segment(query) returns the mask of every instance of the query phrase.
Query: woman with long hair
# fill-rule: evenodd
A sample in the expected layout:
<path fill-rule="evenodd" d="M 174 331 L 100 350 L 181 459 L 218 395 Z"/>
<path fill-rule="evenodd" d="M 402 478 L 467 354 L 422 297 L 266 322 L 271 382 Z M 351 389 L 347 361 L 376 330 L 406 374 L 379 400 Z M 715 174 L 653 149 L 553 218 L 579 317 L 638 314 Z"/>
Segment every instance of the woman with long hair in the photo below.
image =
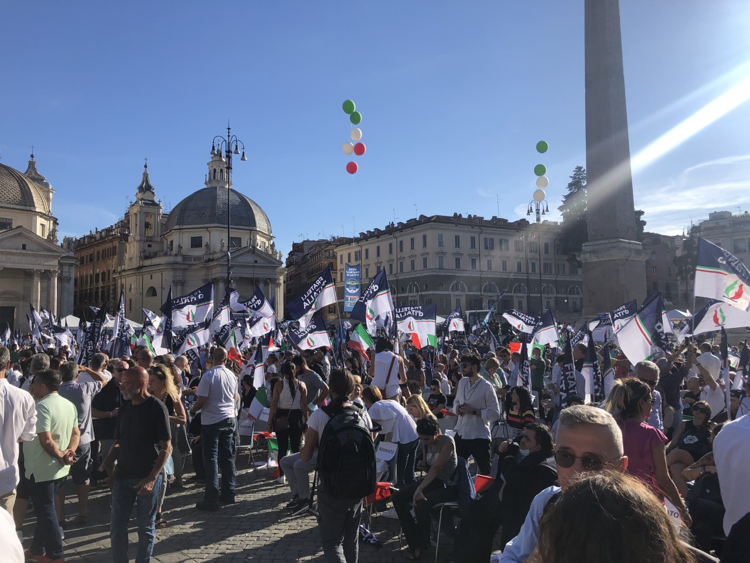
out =
<path fill-rule="evenodd" d="M 507 415 L 507 422 L 508 426 L 515 429 L 519 435 L 527 424 L 536 424 L 536 418 L 530 394 L 527 388 L 520 386 L 512 388 L 511 395 L 511 405 Z"/>
<path fill-rule="evenodd" d="M 182 479 L 184 466 L 183 456 L 178 447 L 177 438 L 177 428 L 187 423 L 187 415 L 181 401 L 179 392 L 175 385 L 170 368 L 162 364 L 155 364 L 149 370 L 149 389 L 151 394 L 165 404 L 169 417 L 172 440 L 172 456 L 175 478 L 174 485 L 179 488 L 183 487 Z M 161 488 L 159 494 L 158 506 L 155 524 L 157 528 L 166 528 L 167 522 L 162 515 L 162 509 L 167 487 L 167 476 L 165 471 L 163 475 Z"/>
<path fill-rule="evenodd" d="M 271 427 L 276 434 L 278 445 L 278 462 L 287 454 L 289 442 L 292 453 L 298 453 L 300 449 L 303 427 L 308 415 L 307 390 L 305 384 L 296 379 L 296 366 L 291 362 L 283 362 L 278 372 L 282 379 L 274 385 L 268 420 L 271 421 Z M 278 480 L 281 484 L 285 482 L 283 471 L 279 465 L 280 475 Z"/>
<path fill-rule="evenodd" d="M 426 377 L 424 369 L 424 360 L 418 353 L 413 353 L 408 356 L 406 373 L 407 379 L 407 383 L 415 382 L 420 385 L 420 389 L 424 389 L 426 386 Z"/>
<path fill-rule="evenodd" d="M 436 418 L 430 410 L 427 404 L 424 400 L 421 395 L 411 395 L 406 402 L 406 409 L 415 421 L 418 421 L 424 418 Z"/>
<path fill-rule="evenodd" d="M 584 473 L 579 480 L 569 485 L 556 502 L 547 511 L 540 522 L 538 548 L 527 560 L 536 563 L 622 563 L 629 562 L 650 563 L 697 563 L 694 551 L 677 536 L 676 529 L 664 508 L 641 481 L 613 470 L 594 473 Z"/>
<path fill-rule="evenodd" d="M 649 386 L 636 378 L 627 378 L 620 380 L 616 380 L 603 406 L 617 421 L 623 433 L 624 452 L 628 459 L 627 471 L 647 484 L 659 497 L 666 496 L 680 512 L 684 522 L 688 527 L 691 522 L 689 513 L 669 473 L 665 453 L 666 436 L 659 430 L 645 423 L 650 416 L 654 400 Z"/>
<path fill-rule="evenodd" d="M 672 439 L 666 448 L 668 466 L 670 474 L 682 496 L 686 497 L 688 493 L 687 481 L 682 474 L 684 470 L 712 450 L 711 437 L 712 424 L 711 419 L 711 406 L 706 402 L 701 400 L 694 403 L 692 407 L 693 421 L 683 421 Z"/>

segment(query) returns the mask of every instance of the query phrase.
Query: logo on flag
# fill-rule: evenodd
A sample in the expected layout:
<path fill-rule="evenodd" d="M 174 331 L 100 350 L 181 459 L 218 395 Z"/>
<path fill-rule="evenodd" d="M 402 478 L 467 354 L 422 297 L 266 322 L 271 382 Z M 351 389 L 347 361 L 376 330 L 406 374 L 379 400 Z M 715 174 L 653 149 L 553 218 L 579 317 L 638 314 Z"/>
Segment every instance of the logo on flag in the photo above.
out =
<path fill-rule="evenodd" d="M 725 324 L 726 320 L 726 316 L 721 308 L 719 308 L 714 312 L 713 316 L 713 320 L 717 327 L 722 326 Z"/>
<path fill-rule="evenodd" d="M 743 295 L 744 291 L 744 284 L 741 283 L 739 279 L 735 279 L 734 281 L 729 284 L 726 288 L 724 292 L 724 296 L 728 299 L 735 302 L 741 299 Z"/>
<path fill-rule="evenodd" d="M 307 345 L 311 348 L 315 347 L 315 341 L 310 337 L 309 336 L 306 340 Z"/>

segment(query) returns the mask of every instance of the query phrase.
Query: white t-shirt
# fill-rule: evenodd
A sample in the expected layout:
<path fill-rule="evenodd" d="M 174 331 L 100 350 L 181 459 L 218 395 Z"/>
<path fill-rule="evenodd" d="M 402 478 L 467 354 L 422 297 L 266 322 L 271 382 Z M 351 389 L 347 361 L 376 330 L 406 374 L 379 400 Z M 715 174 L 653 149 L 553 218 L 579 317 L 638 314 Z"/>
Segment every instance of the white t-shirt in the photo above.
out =
<path fill-rule="evenodd" d="M 391 442 L 405 444 L 410 443 L 418 439 L 418 435 L 416 429 L 416 423 L 407 410 L 394 400 L 382 400 L 373 404 L 368 411 L 370 418 L 381 425 L 385 433 L 392 433 Z"/>
<path fill-rule="evenodd" d="M 238 380 L 236 375 L 226 367 L 220 365 L 209 370 L 202 376 L 198 386 L 197 395 L 208 399 L 201 410 L 201 425 L 215 424 L 223 420 L 236 416 L 235 397 L 238 393 Z"/>
<path fill-rule="evenodd" d="M 79 384 L 86 383 L 93 383 L 96 381 L 91 375 L 86 372 L 81 372 L 77 380 Z M 113 375 L 106 369 L 99 372 L 102 376 L 108 383 L 111 379 Z"/>
<path fill-rule="evenodd" d="M 18 440 L 30 441 L 36 438 L 36 425 L 37 419 L 36 406 L 33 398 L 29 393 L 9 384 L 4 378 L 0 378 L 0 496 L 7 494 L 15 489 L 19 481 L 18 460 L 19 451 Z"/>
<path fill-rule="evenodd" d="M 307 422 L 308 426 L 316 431 L 318 435 L 318 444 L 319 444 L 324 430 L 330 419 L 329 415 L 322 409 L 315 409 L 310 416 Z M 365 423 L 368 428 L 372 428 L 372 423 L 370 418 L 366 409 L 362 407 L 361 412 Z M 362 406 L 365 406 L 358 400 L 354 401 Z"/>
<path fill-rule="evenodd" d="M 701 391 L 700 399 L 708 403 L 711 409 L 711 416 L 714 417 L 725 409 L 725 394 L 721 387 L 717 382 L 714 390 L 713 391 L 707 383 Z"/>
<path fill-rule="evenodd" d="M 750 416 L 744 416 L 726 425 L 716 437 L 713 444 L 714 458 L 721 486 L 721 494 L 726 510 L 723 523 L 725 534 L 729 535 L 732 526 L 747 513 L 750 506 L 750 489 L 747 485 L 750 479 L 750 423 Z"/>
<path fill-rule="evenodd" d="M 705 352 L 697 357 L 698 363 L 708 371 L 715 380 L 718 380 L 720 376 L 721 364 L 721 359 L 709 352 Z M 696 367 L 694 369 L 695 375 L 700 375 Z"/>
<path fill-rule="evenodd" d="M 375 355 L 375 363 L 374 376 L 371 385 L 379 388 L 382 392 L 385 388 L 385 397 L 393 397 L 397 395 L 399 391 L 399 358 L 393 353 L 389 351 L 383 351 Z M 387 377 L 390 372 L 390 378 Z M 387 387 L 385 382 L 388 381 Z"/>
<path fill-rule="evenodd" d="M 0 509 L 0 544 L 3 550 L 3 560 L 7 563 L 23 563 L 25 560 L 24 553 L 24 549 L 15 530 L 15 525 L 12 516 L 4 510 Z"/>

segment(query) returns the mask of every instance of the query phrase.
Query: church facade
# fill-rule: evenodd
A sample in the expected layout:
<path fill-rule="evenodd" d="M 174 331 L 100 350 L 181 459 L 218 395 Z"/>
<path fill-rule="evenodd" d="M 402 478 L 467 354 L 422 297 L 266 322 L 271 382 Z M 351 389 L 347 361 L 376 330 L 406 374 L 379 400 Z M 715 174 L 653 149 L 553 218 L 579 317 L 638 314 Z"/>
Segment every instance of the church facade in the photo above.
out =
<path fill-rule="evenodd" d="M 228 250 L 231 254 L 233 288 L 238 290 L 243 300 L 252 296 L 256 282 L 268 299 L 275 298 L 276 311 L 283 311 L 283 265 L 280 252 L 276 250 L 270 222 L 262 208 L 248 197 L 232 188 L 226 177 L 226 163 L 221 153 L 211 155 L 204 187 L 183 199 L 167 215 L 158 201 L 146 167 L 132 203 L 124 216 L 127 233 L 125 247 L 114 275 L 116 286 L 124 291 L 126 317 L 139 322 L 142 317 L 141 307 L 157 312 L 166 299 L 171 285 L 174 298 L 186 294 L 210 282 L 214 282 L 215 304 L 219 303 L 225 294 Z M 227 240 L 228 207 L 230 212 L 231 240 Z"/>
<path fill-rule="evenodd" d="M 52 214 L 52 200 L 54 192 L 48 180 L 37 171 L 33 153 L 24 173 L 0 163 L 0 330 L 4 331 L 7 326 L 25 331 L 29 328 L 25 317 L 31 304 L 38 310 L 47 309 L 60 318 L 73 312 L 73 289 L 76 261 L 71 250 L 65 249 L 57 244 L 57 220 Z"/>

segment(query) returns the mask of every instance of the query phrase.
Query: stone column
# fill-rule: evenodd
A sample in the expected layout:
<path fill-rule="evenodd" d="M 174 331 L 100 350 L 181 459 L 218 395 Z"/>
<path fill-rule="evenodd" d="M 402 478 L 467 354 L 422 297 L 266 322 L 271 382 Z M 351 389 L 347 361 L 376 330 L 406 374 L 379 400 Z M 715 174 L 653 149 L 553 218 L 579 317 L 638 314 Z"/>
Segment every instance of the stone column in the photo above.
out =
<path fill-rule="evenodd" d="M 54 313 L 56 317 L 59 317 L 58 310 L 58 271 L 49 271 L 48 287 L 49 289 L 48 298 L 49 310 Z"/>
<path fill-rule="evenodd" d="M 619 0 L 585 0 L 585 86 L 587 167 L 587 217 L 589 241 L 578 256 L 583 264 L 584 315 L 589 316 L 601 311 L 609 311 L 634 298 L 643 299 L 646 293 L 645 274 L 645 256 L 641 243 L 636 241 L 636 232 L 623 68 L 619 10 Z"/>
<path fill-rule="evenodd" d="M 33 270 L 31 285 L 31 303 L 38 312 L 40 308 L 41 279 L 41 270 L 37 270 Z"/>

